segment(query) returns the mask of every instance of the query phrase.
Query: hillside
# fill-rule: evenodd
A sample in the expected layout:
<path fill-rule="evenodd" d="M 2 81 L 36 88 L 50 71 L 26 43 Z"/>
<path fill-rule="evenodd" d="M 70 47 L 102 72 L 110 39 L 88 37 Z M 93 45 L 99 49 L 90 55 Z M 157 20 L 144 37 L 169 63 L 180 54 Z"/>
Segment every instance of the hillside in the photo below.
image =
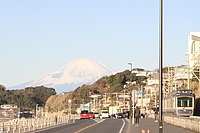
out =
<path fill-rule="evenodd" d="M 32 87 L 28 87 L 24 89 L 18 90 L 6 90 L 5 87 L 1 86 L 0 87 L 0 105 L 3 104 L 14 104 L 18 106 L 19 108 L 28 109 L 34 110 L 37 104 L 40 106 L 44 106 L 46 102 L 47 99 L 51 96 L 56 94 L 55 89 L 51 88 L 43 87 L 44 86 Z"/>
<path fill-rule="evenodd" d="M 133 74 L 131 74 L 129 70 L 128 70 L 121 72 L 114 75 L 106 76 L 101 78 L 91 85 L 82 85 L 82 86 L 77 88 L 73 91 L 63 96 L 62 95 L 50 97 L 53 99 L 47 101 L 46 106 L 47 104 L 49 109 L 53 109 L 55 106 L 59 106 L 60 104 L 60 107 L 58 107 L 58 110 L 63 110 L 61 109 L 66 108 L 66 113 L 68 108 L 67 104 L 67 100 L 69 99 L 72 99 L 72 108 L 74 112 L 75 110 L 75 109 L 80 107 L 80 104 L 87 103 L 89 103 L 91 99 L 90 96 L 93 95 L 97 94 L 102 96 L 103 94 L 107 93 L 109 97 L 109 94 L 117 92 L 121 92 L 123 91 L 127 81 L 132 82 L 136 82 L 136 86 L 139 85 L 144 85 L 145 87 L 145 83 L 148 77 L 140 76 L 139 77 Z M 198 87 L 198 82 L 194 80 L 191 80 L 190 83 L 191 88 L 195 93 L 197 99 L 198 97 L 199 99 L 200 95 Z M 185 87 L 186 89 L 186 85 L 185 83 L 182 87 L 184 88 Z M 58 98 L 59 96 L 64 98 Z M 111 96 L 110 94 L 110 98 L 112 98 Z"/>
<path fill-rule="evenodd" d="M 80 107 L 80 104 L 90 102 L 90 95 L 99 94 L 97 95 L 102 95 L 105 93 L 110 94 L 116 92 L 120 92 L 124 90 L 124 85 L 125 85 L 127 81 L 133 82 L 134 81 L 138 84 L 140 84 L 148 78 L 141 76 L 142 77 L 137 77 L 128 70 L 126 70 L 126 71 L 118 73 L 114 75 L 108 76 L 103 77 L 96 81 L 94 84 L 90 85 L 83 85 L 80 87 L 79 87 L 73 91 L 66 94 L 54 96 L 51 97 L 47 100 L 46 107 L 49 111 L 53 111 L 54 107 L 55 108 L 59 111 L 60 111 L 65 108 L 66 108 L 66 112 L 68 107 L 67 104 L 68 99 L 72 99 L 72 109 L 75 111 L 76 108 Z"/>

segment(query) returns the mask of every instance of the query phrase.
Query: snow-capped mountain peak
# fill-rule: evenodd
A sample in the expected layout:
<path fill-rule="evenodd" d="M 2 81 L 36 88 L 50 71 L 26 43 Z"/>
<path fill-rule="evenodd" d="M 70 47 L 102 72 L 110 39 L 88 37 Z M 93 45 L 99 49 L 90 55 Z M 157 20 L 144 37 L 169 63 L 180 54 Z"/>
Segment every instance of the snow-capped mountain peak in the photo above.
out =
<path fill-rule="evenodd" d="M 42 85 L 46 87 L 52 87 L 56 89 L 57 93 L 65 92 L 68 91 L 76 89 L 79 85 L 80 86 L 84 84 L 91 84 L 93 83 L 100 78 L 104 76 L 108 76 L 112 74 L 113 72 L 112 70 L 101 63 L 93 59 L 85 58 L 80 58 L 71 62 L 65 66 L 58 70 L 38 80 L 37 80 L 13 87 L 14 88 L 18 87 L 16 88 L 22 87 L 21 89 L 24 87 L 34 86 L 38 86 Z"/>

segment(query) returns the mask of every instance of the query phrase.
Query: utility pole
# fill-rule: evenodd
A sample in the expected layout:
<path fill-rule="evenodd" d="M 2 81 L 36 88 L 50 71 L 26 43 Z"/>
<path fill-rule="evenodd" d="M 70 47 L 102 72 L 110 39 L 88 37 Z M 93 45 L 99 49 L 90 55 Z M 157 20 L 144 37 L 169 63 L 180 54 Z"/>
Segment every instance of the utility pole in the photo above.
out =
<path fill-rule="evenodd" d="M 132 84 L 132 80 L 131 82 L 130 91 L 129 89 L 130 93 L 129 105 L 130 107 L 129 112 L 129 116 L 130 122 L 132 122 L 131 126 L 130 124 L 131 127 L 130 128 L 132 133 L 132 124 L 134 124 L 134 108 L 135 96 L 135 92 L 134 95 L 134 101 L 132 100 L 133 96 Z M 132 63 L 126 63 L 129 64 L 131 67 L 130 71 L 132 75 Z"/>
<path fill-rule="evenodd" d="M 163 120 L 162 116 L 163 118 L 162 112 L 163 114 L 163 107 L 162 103 L 163 99 L 163 92 L 162 87 L 163 89 L 162 85 L 163 77 L 162 73 L 163 73 L 162 67 L 163 69 L 163 0 L 160 0 L 160 25 L 159 44 L 160 44 L 159 47 L 159 133 L 163 133 Z"/>
<path fill-rule="evenodd" d="M 124 102 L 123 100 L 124 103 L 124 111 L 125 109 L 125 89 L 123 94 L 123 98 Z"/>
<path fill-rule="evenodd" d="M 106 97 L 107 93 L 105 93 L 105 101 L 104 105 L 106 108 L 107 99 L 107 95 Z"/>
<path fill-rule="evenodd" d="M 157 85 L 155 81 L 155 107 L 157 107 Z"/>
<path fill-rule="evenodd" d="M 36 104 L 36 106 L 35 117 L 38 118 L 38 105 L 40 104 Z"/>
<path fill-rule="evenodd" d="M 132 95 L 132 90 L 133 92 L 132 87 L 132 80 L 131 82 L 130 93 L 130 97 L 129 101 L 130 105 L 129 113 L 129 117 L 130 121 L 132 118 L 132 115 L 135 113 L 132 113 L 132 107 L 135 101 L 133 103 L 132 98 L 133 98 Z M 132 63 L 126 63 L 131 66 L 130 71 L 132 75 Z"/>
<path fill-rule="evenodd" d="M 92 111 L 96 111 L 96 99 L 95 98 L 97 97 L 94 97 L 94 110 Z"/>
<path fill-rule="evenodd" d="M 132 112 L 129 113 L 132 113 L 132 124 L 134 124 L 134 120 L 135 114 L 134 113 L 135 101 L 135 90 L 133 90 L 132 93 L 132 99 L 133 107 Z"/>

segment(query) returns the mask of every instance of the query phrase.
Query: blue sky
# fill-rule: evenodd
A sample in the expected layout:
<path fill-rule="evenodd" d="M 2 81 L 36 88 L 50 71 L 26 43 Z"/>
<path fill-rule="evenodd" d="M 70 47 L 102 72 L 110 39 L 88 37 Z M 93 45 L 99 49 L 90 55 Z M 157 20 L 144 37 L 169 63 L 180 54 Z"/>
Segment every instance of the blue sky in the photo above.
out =
<path fill-rule="evenodd" d="M 7 86 L 15 85 L 40 78 L 62 67 L 72 61 L 78 58 L 91 58 L 99 61 L 111 68 L 117 71 L 122 71 L 126 69 L 131 69 L 127 62 L 132 62 L 133 68 L 138 67 L 150 70 L 154 70 L 159 67 L 159 0 L 81 0 L 5 0 L 0 2 L 0 57 L 1 63 L 0 68 L 0 84 Z M 164 0 L 164 66 L 174 66 L 184 64 L 187 58 L 185 54 L 187 53 L 187 39 L 190 32 L 195 32 L 200 31 L 200 19 L 199 15 L 200 11 L 200 0 Z"/>

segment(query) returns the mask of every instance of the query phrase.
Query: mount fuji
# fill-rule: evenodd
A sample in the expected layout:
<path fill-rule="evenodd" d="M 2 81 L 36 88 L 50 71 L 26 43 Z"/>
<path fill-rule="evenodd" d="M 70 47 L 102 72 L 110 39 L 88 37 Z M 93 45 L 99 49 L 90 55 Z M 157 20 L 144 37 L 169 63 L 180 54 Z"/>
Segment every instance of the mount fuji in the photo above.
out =
<path fill-rule="evenodd" d="M 62 68 L 38 80 L 27 82 L 23 84 L 11 87 L 8 88 L 17 89 L 21 89 L 27 87 L 43 86 L 47 87 L 51 87 L 55 89 L 57 93 L 67 92 L 70 91 L 74 90 L 78 87 L 83 85 L 84 84 L 88 84 L 88 85 L 93 83 L 100 78 L 104 76 L 108 76 L 114 73 L 114 71 L 103 64 L 93 59 L 85 58 L 80 58 L 73 61 Z"/>

